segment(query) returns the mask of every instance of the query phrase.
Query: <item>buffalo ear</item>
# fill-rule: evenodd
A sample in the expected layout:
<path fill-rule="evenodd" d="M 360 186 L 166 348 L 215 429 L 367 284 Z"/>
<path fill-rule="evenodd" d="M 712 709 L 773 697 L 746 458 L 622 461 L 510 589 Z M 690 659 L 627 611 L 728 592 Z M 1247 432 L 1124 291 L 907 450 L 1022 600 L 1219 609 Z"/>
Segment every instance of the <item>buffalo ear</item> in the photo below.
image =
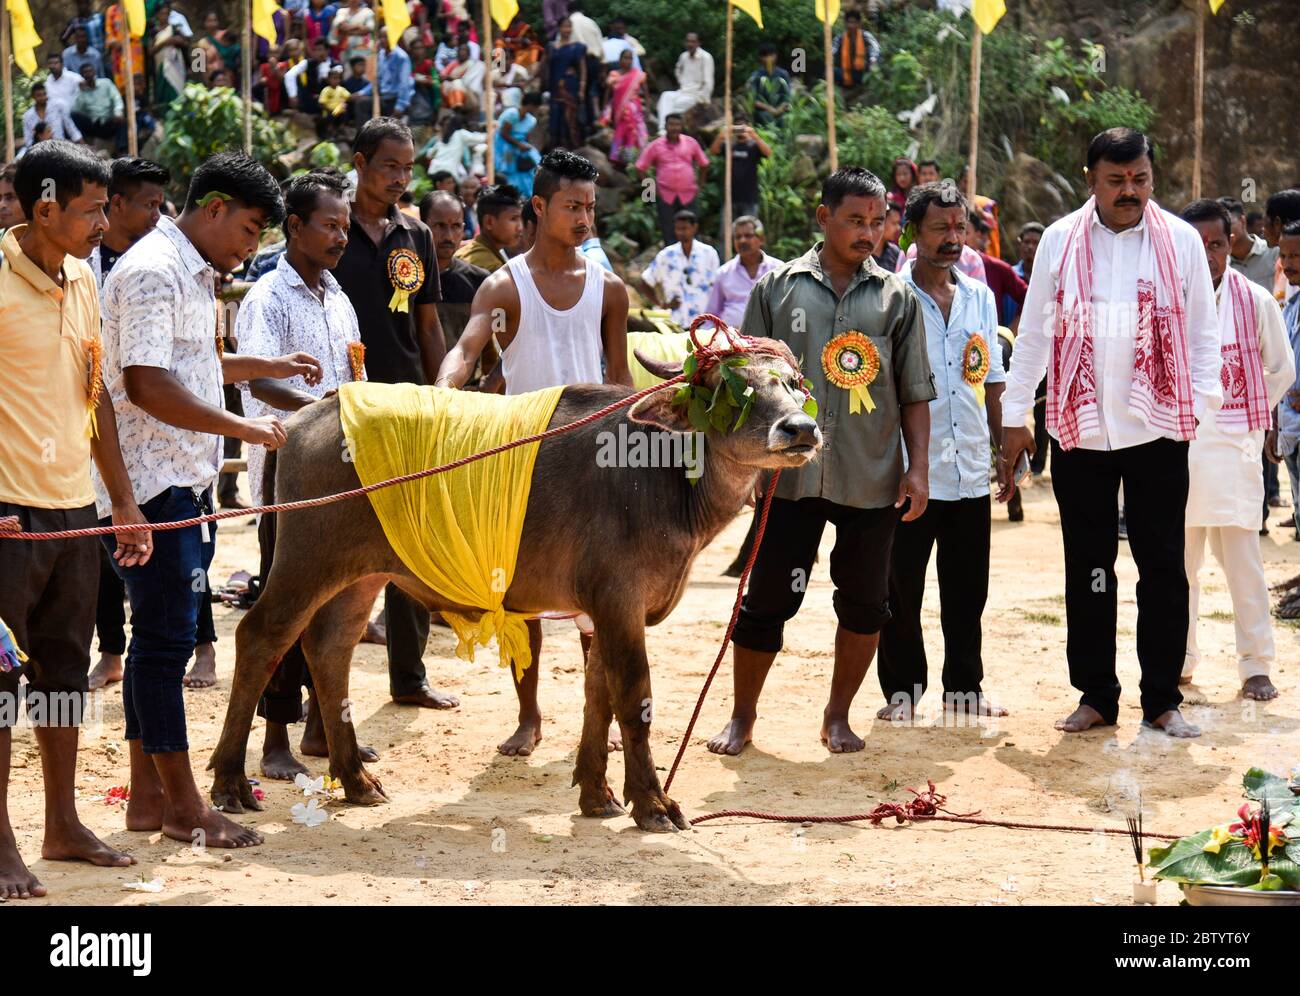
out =
<path fill-rule="evenodd" d="M 673 407 L 672 402 L 676 387 L 657 391 L 634 404 L 629 413 L 629 420 L 634 423 L 648 426 L 665 431 L 686 434 L 693 431 L 686 414 L 685 407 Z"/>

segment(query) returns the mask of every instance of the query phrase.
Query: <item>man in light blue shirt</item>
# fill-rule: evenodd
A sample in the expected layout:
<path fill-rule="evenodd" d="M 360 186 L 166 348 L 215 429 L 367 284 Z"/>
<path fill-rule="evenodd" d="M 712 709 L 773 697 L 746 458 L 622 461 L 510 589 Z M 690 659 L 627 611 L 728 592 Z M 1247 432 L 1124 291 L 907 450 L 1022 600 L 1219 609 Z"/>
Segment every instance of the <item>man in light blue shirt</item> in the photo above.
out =
<path fill-rule="evenodd" d="M 912 719 L 927 684 L 927 660 L 920 618 L 931 551 L 937 546 L 941 621 L 944 637 L 943 689 L 945 709 L 977 715 L 1006 715 L 982 694 L 981 618 L 988 591 L 990 535 L 990 440 L 1001 437 L 1001 399 L 1005 378 L 997 335 L 998 323 L 994 297 L 987 286 L 957 271 L 968 224 L 968 204 L 951 181 L 920 185 L 910 192 L 903 220 L 917 248 L 916 260 L 903 278 L 916 294 L 924 320 L 929 358 L 938 395 L 930 403 L 929 502 L 921 516 L 898 524 L 891 554 L 889 601 L 891 617 L 881 633 L 879 679 L 887 704 L 877 715 L 898 722 Z"/>
<path fill-rule="evenodd" d="M 1297 540 L 1300 540 L 1300 375 L 1284 396 L 1278 407 L 1278 428 L 1275 434 L 1270 433 L 1266 442 L 1266 450 L 1271 450 L 1275 457 L 1285 462 L 1290 480 L 1292 507 L 1297 510 L 1297 518 L 1293 521 Z M 1292 221 L 1284 227 L 1278 245 L 1282 267 L 1290 286 L 1300 288 L 1300 221 Z M 1300 357 L 1300 294 L 1293 294 L 1284 309 L 1284 319 L 1293 352 Z"/>
<path fill-rule="evenodd" d="M 411 59 L 402 47 L 389 48 L 386 33 L 381 33 L 382 50 L 379 58 L 378 79 L 381 104 L 381 112 L 384 116 L 405 117 L 414 94 L 414 81 Z M 370 90 L 368 85 L 359 92 L 368 95 Z"/>

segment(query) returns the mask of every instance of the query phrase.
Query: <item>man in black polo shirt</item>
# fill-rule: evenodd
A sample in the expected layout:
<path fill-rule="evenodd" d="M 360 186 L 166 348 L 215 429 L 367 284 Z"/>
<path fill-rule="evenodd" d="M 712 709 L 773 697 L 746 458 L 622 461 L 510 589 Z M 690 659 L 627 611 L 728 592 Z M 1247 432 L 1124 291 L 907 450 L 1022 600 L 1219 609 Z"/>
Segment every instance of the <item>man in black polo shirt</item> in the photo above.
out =
<path fill-rule="evenodd" d="M 347 249 L 333 273 L 357 313 L 365 355 L 366 377 L 373 382 L 432 384 L 447 350 L 436 306 L 440 298 L 438 268 L 431 232 L 422 222 L 398 210 L 396 205 L 410 183 L 416 153 L 410 130 L 396 119 L 381 117 L 370 120 L 361 128 L 353 145 L 357 182 Z M 437 708 L 457 707 L 458 699 L 429 687 L 422 658 L 429 631 L 429 610 L 391 584 L 386 587 L 385 613 L 391 694 L 395 702 Z"/>
<path fill-rule="evenodd" d="M 732 219 L 746 215 L 760 217 L 760 199 L 758 173 L 760 160 L 771 155 L 773 151 L 749 124 L 743 115 L 738 114 L 734 117 L 732 155 Z M 716 157 L 722 152 L 725 141 L 725 131 L 720 130 L 710 147 L 710 154 Z"/>

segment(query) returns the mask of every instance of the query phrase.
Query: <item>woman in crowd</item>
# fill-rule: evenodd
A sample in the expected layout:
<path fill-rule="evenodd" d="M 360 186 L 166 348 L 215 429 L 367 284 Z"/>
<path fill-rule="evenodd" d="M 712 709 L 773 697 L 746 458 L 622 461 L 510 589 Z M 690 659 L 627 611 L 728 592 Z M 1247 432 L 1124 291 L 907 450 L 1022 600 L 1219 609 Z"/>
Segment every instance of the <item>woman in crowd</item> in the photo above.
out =
<path fill-rule="evenodd" d="M 607 81 L 610 97 L 600 123 L 613 126 L 610 156 L 611 162 L 632 163 L 649 139 L 644 113 L 644 106 L 646 99 L 646 73 L 634 66 L 634 51 L 627 47 L 620 54 L 618 68 L 610 72 Z"/>
<path fill-rule="evenodd" d="M 419 157 L 428 159 L 427 171 L 429 175 L 442 171 L 450 172 L 458 181 L 465 177 L 472 150 L 475 145 L 487 142 L 487 134 L 468 131 L 466 116 L 457 110 L 449 115 L 444 122 L 441 133 L 422 148 Z"/>
<path fill-rule="evenodd" d="M 538 122 L 533 112 L 541 105 L 541 95 L 531 91 L 523 95 L 521 107 L 512 106 L 507 108 L 500 117 L 495 137 L 494 154 L 498 181 L 508 183 L 516 187 L 525 201 L 532 196 L 533 177 L 541 158 L 537 149 L 527 141 L 529 135 Z"/>
<path fill-rule="evenodd" d="M 587 52 L 586 45 L 573 39 L 571 20 L 566 17 L 559 22 L 557 37 L 547 49 L 544 77 L 550 96 L 550 134 L 552 147 L 575 149 L 583 143 L 580 110 L 585 100 L 587 84 L 586 58 Z"/>
<path fill-rule="evenodd" d="M 346 65 L 356 56 L 368 58 L 374 54 L 375 13 L 361 0 L 348 0 L 347 6 L 338 10 L 331 24 L 329 40 L 332 49 L 337 49 L 339 61 Z"/>

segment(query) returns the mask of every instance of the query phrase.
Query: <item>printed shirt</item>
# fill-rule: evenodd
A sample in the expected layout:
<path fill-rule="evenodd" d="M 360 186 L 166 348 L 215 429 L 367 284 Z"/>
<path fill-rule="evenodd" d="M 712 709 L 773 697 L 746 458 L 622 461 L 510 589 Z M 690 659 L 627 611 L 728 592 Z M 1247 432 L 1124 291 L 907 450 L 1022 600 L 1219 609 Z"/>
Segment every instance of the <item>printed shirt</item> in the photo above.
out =
<path fill-rule="evenodd" d="M 27 226 L 18 224 L 6 232 L 0 246 L 0 352 L 5 368 L 0 380 L 0 501 L 31 507 L 64 509 L 86 507 L 93 499 L 89 472 L 91 456 L 87 416 L 91 356 L 87 341 L 100 341 L 99 302 L 91 269 L 84 261 L 68 256 L 62 263 L 62 288 L 25 254 L 18 243 Z"/>
<path fill-rule="evenodd" d="M 763 252 L 756 274 L 752 278 L 738 255 L 722 265 L 715 279 L 704 310 L 722 318 L 731 326 L 739 328 L 743 320 L 746 306 L 755 285 L 762 276 L 782 265 L 782 261 Z"/>
<path fill-rule="evenodd" d="M 783 471 L 776 496 L 791 501 L 813 496 L 856 508 L 880 508 L 895 503 L 902 471 L 901 405 L 934 400 L 936 392 L 926 346 L 925 326 L 917 297 L 898 275 L 887 274 L 868 257 L 839 299 L 821 265 L 818 242 L 809 252 L 762 277 L 751 295 L 741 330 L 746 334 L 783 340 L 800 361 L 819 407 L 817 420 L 823 435 L 823 452 L 805 467 Z M 823 349 L 833 337 L 855 330 L 869 338 L 879 355 L 881 369 L 868 389 L 875 410 L 850 413 L 849 392 L 828 382 L 822 363 Z"/>
<path fill-rule="evenodd" d="M 1292 408 L 1290 402 L 1293 397 L 1300 401 L 1300 375 L 1284 395 L 1278 406 L 1278 419 L 1279 433 L 1278 448 L 1282 455 L 1290 454 L 1300 446 L 1300 413 Z M 1300 369 L 1300 294 L 1292 296 L 1284 308 L 1284 318 L 1289 339 L 1298 369 Z"/>
<path fill-rule="evenodd" d="M 660 251 L 642 274 L 643 280 L 658 287 L 665 300 L 679 299 L 678 305 L 672 309 L 672 318 L 680 325 L 687 326 L 694 317 L 706 311 L 712 287 L 719 269 L 719 259 L 716 249 L 695 238 L 688 258 L 679 243 L 675 243 Z"/>
<path fill-rule="evenodd" d="M 915 284 L 911 271 L 904 279 L 917 295 L 924 319 L 928 354 L 938 395 L 930 402 L 929 486 L 930 498 L 946 502 L 989 495 L 990 435 L 985 406 L 973 386 L 964 380 L 964 357 L 968 341 L 977 333 L 984 341 L 990 365 L 984 384 L 1002 383 L 1006 380 L 998 337 L 998 322 L 993 295 L 989 288 L 953 269 L 956 286 L 947 321 L 933 298 Z"/>
<path fill-rule="evenodd" d="M 206 490 L 218 475 L 222 461 L 222 436 L 184 429 L 159 421 L 134 404 L 127 395 L 124 370 L 132 366 L 166 369 L 192 395 L 216 408 L 224 408 L 222 363 L 217 349 L 218 310 L 214 287 L 215 272 L 171 218 L 162 217 L 156 227 L 119 259 L 106 280 L 102 292 L 105 389 L 109 391 L 116 414 L 120 448 L 137 503 L 143 504 L 172 486 Z M 97 470 L 93 477 L 98 515 L 107 516 L 111 503 Z"/>
<path fill-rule="evenodd" d="M 324 301 L 311 291 L 286 256 L 281 255 L 275 268 L 256 282 L 241 302 L 234 327 L 241 355 L 276 357 L 300 351 L 315 357 L 322 366 L 322 381 L 312 386 L 298 375 L 283 382 L 285 386 L 318 397 L 353 380 L 348 343 L 360 342 L 360 332 L 355 311 L 332 274 L 326 270 L 320 277 Z M 261 502 L 265 448 L 260 446 L 250 447 L 248 465 L 250 492 L 255 503 Z M 239 383 L 245 415 L 253 419 L 267 415 L 282 417 L 289 415 L 252 396 L 248 382 Z"/>

